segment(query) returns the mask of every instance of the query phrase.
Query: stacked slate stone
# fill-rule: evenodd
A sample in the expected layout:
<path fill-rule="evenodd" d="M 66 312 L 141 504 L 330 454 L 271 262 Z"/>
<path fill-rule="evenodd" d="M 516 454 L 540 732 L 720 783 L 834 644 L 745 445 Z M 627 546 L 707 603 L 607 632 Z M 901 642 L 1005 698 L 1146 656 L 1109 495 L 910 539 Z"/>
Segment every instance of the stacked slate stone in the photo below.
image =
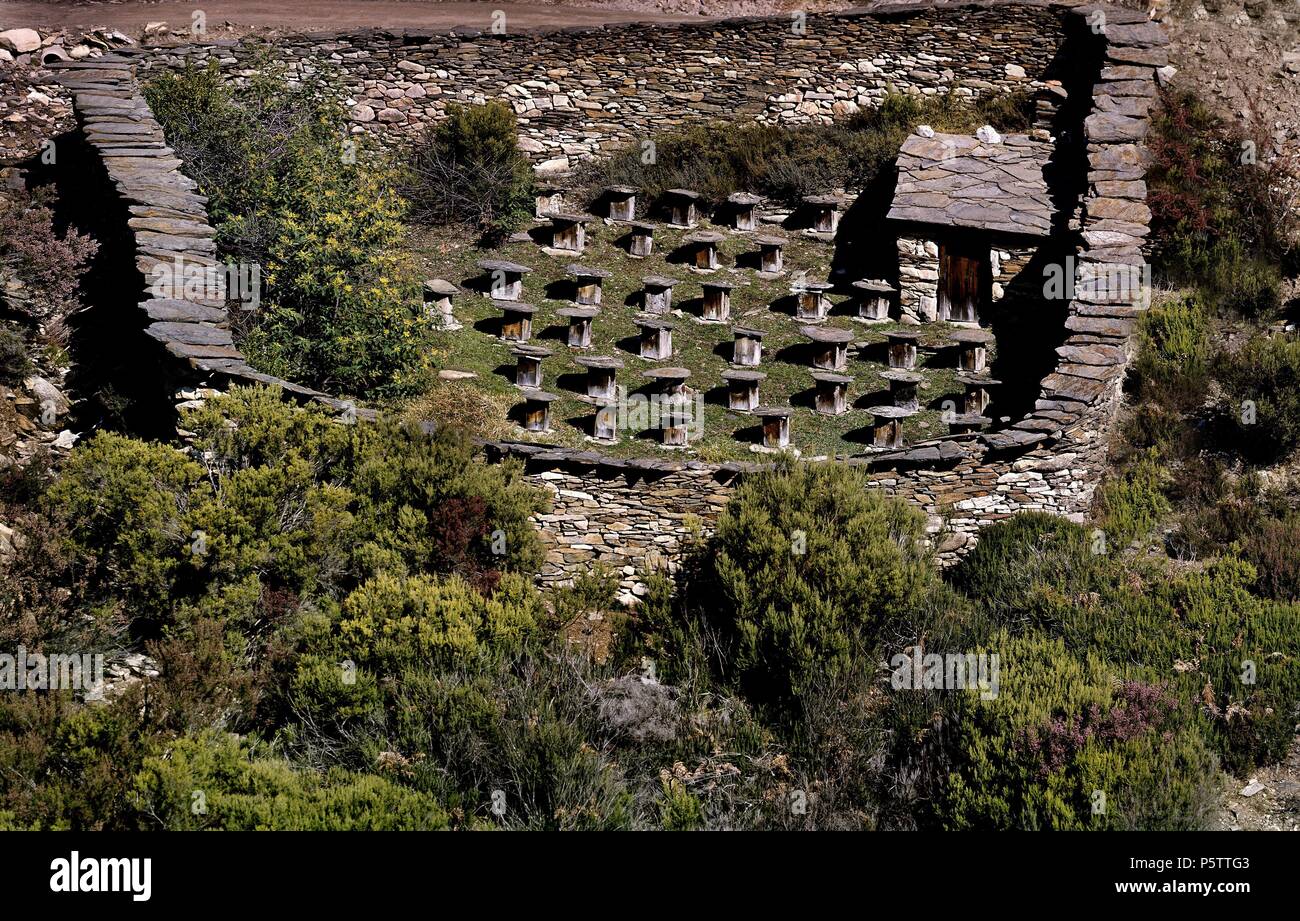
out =
<path fill-rule="evenodd" d="M 1034 412 L 1006 429 L 982 437 L 993 448 L 1023 447 L 1052 438 L 1079 421 L 1096 405 L 1117 399 L 1127 360 L 1126 345 L 1147 302 L 1143 286 L 1134 282 L 1145 277 L 1144 243 L 1149 232 L 1150 211 L 1146 205 L 1146 171 L 1150 157 L 1143 144 L 1150 127 L 1150 111 L 1156 100 L 1157 69 L 1168 65 L 1167 37 L 1163 29 L 1140 12 L 1115 7 L 1090 5 L 1072 9 L 1070 14 L 1085 18 L 1104 13 L 1106 26 L 1098 37 L 1105 42 L 1104 61 L 1099 80 L 1093 87 L 1093 110 L 1084 123 L 1088 164 L 1088 190 L 1082 202 L 1081 228 L 1082 248 L 1077 257 L 1075 292 L 1065 324 L 1069 338 L 1056 350 L 1061 362 L 1043 381 Z M 1122 274 L 1129 290 L 1114 280 Z"/>
<path fill-rule="evenodd" d="M 173 296 L 186 293 L 186 279 L 201 275 L 203 297 L 156 297 L 147 288 L 139 305 L 150 322 L 144 331 L 183 363 L 185 377 L 209 379 L 209 383 L 260 383 L 276 385 L 291 394 L 369 418 L 373 413 L 309 388 L 262 373 L 250 366 L 232 339 L 223 274 L 216 258 L 215 233 L 208 221 L 205 196 L 196 193 L 197 184 L 179 171 L 182 163 L 166 145 L 161 128 L 138 89 L 133 65 L 122 56 L 106 55 L 98 58 L 57 62 L 49 65 L 59 83 L 71 93 L 78 123 L 89 145 L 100 155 L 108 175 L 130 214 L 128 225 L 134 239 L 135 263 L 148 285 L 167 277 L 174 277 Z"/>

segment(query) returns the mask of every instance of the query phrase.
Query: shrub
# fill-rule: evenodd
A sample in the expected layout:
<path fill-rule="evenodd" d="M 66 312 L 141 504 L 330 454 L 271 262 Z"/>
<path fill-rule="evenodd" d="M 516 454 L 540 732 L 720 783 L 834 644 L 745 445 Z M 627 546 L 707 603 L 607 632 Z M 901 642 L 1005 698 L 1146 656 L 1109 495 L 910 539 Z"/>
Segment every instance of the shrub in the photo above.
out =
<path fill-rule="evenodd" d="M 222 255 L 262 265 L 262 305 L 248 329 L 238 331 L 244 352 L 263 370 L 331 392 L 383 397 L 416 392 L 426 383 L 428 320 L 422 308 L 417 268 L 402 250 L 406 204 L 394 189 L 393 177 L 382 158 L 359 139 L 348 139 L 346 117 L 324 80 L 310 80 L 296 88 L 289 87 L 278 67 L 262 61 L 245 87 L 234 93 L 226 87 L 216 66 L 157 76 L 145 90 L 166 135 L 209 197 Z"/>
<path fill-rule="evenodd" d="M 444 670 L 469 663 L 480 658 L 519 649 L 538 626 L 539 604 L 519 576 L 510 576 L 495 595 L 485 597 L 456 576 L 444 580 L 422 575 L 403 578 L 382 573 L 354 590 L 343 602 L 343 616 L 338 626 L 341 655 L 390 675 L 415 664 Z"/>
<path fill-rule="evenodd" d="M 1300 443 L 1300 341 L 1282 336 L 1256 336 L 1234 354 L 1225 355 L 1216 367 L 1216 376 L 1222 384 L 1227 397 L 1225 415 L 1234 432 L 1236 449 L 1248 458 L 1263 462 L 1271 462 L 1290 452 Z"/>
<path fill-rule="evenodd" d="M 1107 479 L 1098 491 L 1095 503 L 1100 523 L 1104 529 L 1107 543 L 1111 548 L 1122 550 L 1139 538 L 1145 537 L 1171 508 L 1162 490 L 1169 477 L 1168 470 L 1154 451 L 1148 451 L 1123 470 Z"/>
<path fill-rule="evenodd" d="M 430 436 L 417 427 L 385 420 L 360 428 L 350 485 L 360 498 L 359 519 L 372 538 L 357 549 L 363 565 L 370 574 L 385 570 L 402 573 L 458 573 L 480 588 L 491 589 L 501 571 L 536 572 L 544 556 L 539 538 L 528 517 L 543 510 L 541 494 L 522 482 L 518 464 L 490 465 L 474 455 L 473 446 L 460 433 L 441 427 Z"/>
<path fill-rule="evenodd" d="M 500 237 L 524 224 L 532 214 L 532 170 L 528 159 L 518 148 L 516 117 L 507 105 L 496 100 L 479 106 L 449 105 L 443 119 L 427 127 L 409 151 L 406 165 L 409 176 L 404 185 L 404 194 L 411 201 L 415 218 L 436 223 L 465 223 L 493 237 Z"/>
<path fill-rule="evenodd" d="M 387 185 L 383 173 L 360 160 L 352 166 L 341 162 L 335 145 L 302 147 L 277 183 L 278 194 L 265 208 L 277 227 L 265 264 L 266 306 L 242 344 L 251 358 L 268 371 L 332 392 L 380 396 L 414 392 L 426 382 L 428 321 L 419 296 L 419 279 L 413 261 L 402 252 L 404 204 Z"/>
<path fill-rule="evenodd" d="M 41 195 L 12 199 L 0 198 L 0 262 L 22 284 L 7 291 L 7 302 L 10 309 L 41 325 L 43 335 L 49 342 L 61 345 L 66 343 L 69 333 L 65 324 L 68 317 L 82 305 L 80 281 L 98 247 L 96 241 L 69 227 L 61 237 L 54 228 L 54 216 Z M 11 341 L 6 348 L 12 353 L 14 346 Z M 0 370 L 6 363 L 0 358 Z"/>
<path fill-rule="evenodd" d="M 33 367 L 31 363 L 25 338 L 20 332 L 6 324 L 0 324 L 0 384 L 16 386 L 32 373 Z"/>
<path fill-rule="evenodd" d="M 1270 156 L 1270 141 L 1264 132 L 1253 138 L 1231 128 L 1189 91 L 1163 91 L 1150 142 L 1154 162 L 1148 174 L 1152 220 L 1153 261 L 1156 271 L 1169 283 L 1199 285 L 1214 302 L 1249 317 L 1276 309 L 1282 281 L 1278 267 L 1292 249 L 1294 218 L 1282 196 L 1291 183 L 1289 160 Z"/>
<path fill-rule="evenodd" d="M 640 146 L 628 148 L 588 170 L 587 183 L 593 187 L 614 184 L 636 185 L 650 202 L 658 199 L 665 190 L 676 187 L 692 188 L 711 200 L 721 201 L 734 191 L 757 192 L 789 205 L 798 205 L 803 196 L 835 187 L 863 190 L 883 171 L 890 168 L 909 130 L 926 121 L 938 130 L 969 132 L 990 118 L 1001 128 L 1016 128 L 1021 118 L 1019 97 L 981 99 L 979 110 L 955 95 L 928 97 L 891 93 L 877 105 L 832 125 L 790 128 L 769 125 L 722 123 L 694 125 L 654 139 L 654 157 L 648 159 Z"/>
<path fill-rule="evenodd" d="M 62 475 L 44 496 L 43 509 L 55 520 L 63 523 L 75 545 L 94 555 L 95 567 L 90 575 L 91 587 L 106 595 L 119 597 L 141 622 L 169 607 L 176 596 L 182 569 L 190 555 L 191 530 L 188 520 L 192 490 L 203 474 L 200 467 L 177 450 L 102 432 L 77 446 L 65 463 Z"/>
<path fill-rule="evenodd" d="M 1199 829 L 1219 792 L 1217 761 L 1197 731 L 1175 718 L 1181 704 L 1160 687 L 1134 682 L 1124 683 L 1092 652 L 1073 654 L 1061 640 L 1032 635 L 1014 637 L 1003 632 L 988 649 L 1001 656 L 997 698 L 986 700 L 976 691 L 961 692 L 961 716 L 953 721 L 953 767 L 938 810 L 947 828 L 988 830 Z"/>
<path fill-rule="evenodd" d="M 844 465 L 822 465 L 788 465 L 743 481 L 720 516 L 712 543 L 712 578 L 716 583 L 695 596 L 710 608 L 733 645 L 730 658 L 744 686 L 761 702 L 782 702 L 800 696 L 814 672 L 838 673 L 848 666 L 855 648 L 871 639 L 883 620 L 913 602 L 935 586 L 935 571 L 923 547 L 925 519 L 917 509 L 873 491 L 860 471 Z"/>
<path fill-rule="evenodd" d="M 283 760 L 258 756 L 253 748 L 234 736 L 208 732 L 163 745 L 144 762 L 135 779 L 135 794 L 140 802 L 142 828 L 177 830 L 289 830 L 322 831 L 377 830 L 438 830 L 448 827 L 448 815 L 432 797 L 403 787 L 383 778 L 336 769 L 320 774 L 298 769 Z"/>
<path fill-rule="evenodd" d="M 1014 629 L 1041 622 L 1046 615 L 1040 603 L 1042 595 L 1050 593 L 1070 594 L 1089 584 L 1098 565 L 1094 549 L 1094 537 L 1083 527 L 1058 516 L 1040 512 L 1023 512 L 981 529 L 978 543 L 951 572 L 953 583 L 981 606 L 995 628 Z"/>
<path fill-rule="evenodd" d="M 1141 350 L 1134 368 L 1139 393 L 1142 399 L 1161 402 L 1179 409 L 1194 409 L 1203 402 L 1208 383 L 1211 359 L 1210 325 L 1198 301 L 1191 296 L 1161 304 L 1146 313 L 1141 322 L 1142 339 Z"/>

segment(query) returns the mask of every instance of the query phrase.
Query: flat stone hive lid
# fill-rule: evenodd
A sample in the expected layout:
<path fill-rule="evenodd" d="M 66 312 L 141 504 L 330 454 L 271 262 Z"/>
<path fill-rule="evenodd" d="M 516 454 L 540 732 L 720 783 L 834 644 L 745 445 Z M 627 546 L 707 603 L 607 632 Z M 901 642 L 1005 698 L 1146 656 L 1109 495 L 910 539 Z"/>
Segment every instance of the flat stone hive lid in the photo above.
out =
<path fill-rule="evenodd" d="M 833 194 L 823 194 L 819 195 L 812 195 L 803 197 L 803 202 L 807 204 L 824 207 L 829 206 L 838 206 L 843 204 L 844 200 L 841 196 Z"/>
<path fill-rule="evenodd" d="M 579 277 L 604 278 L 610 277 L 612 273 L 607 270 L 583 266 L 576 264 L 570 264 L 566 267 L 566 271 L 571 275 Z"/>
<path fill-rule="evenodd" d="M 549 392 L 537 389 L 526 389 L 521 392 L 525 399 L 531 402 L 549 403 L 560 399 L 557 395 Z"/>
<path fill-rule="evenodd" d="M 566 307 L 555 310 L 557 316 L 567 319 L 591 319 L 600 314 L 599 308 L 593 307 Z"/>
<path fill-rule="evenodd" d="M 769 235 L 763 235 L 754 237 L 755 242 L 762 246 L 775 247 L 780 247 L 787 244 L 788 240 L 782 237 Z"/>
<path fill-rule="evenodd" d="M 808 280 L 806 279 L 791 283 L 791 291 L 795 293 L 804 292 L 822 292 L 830 290 L 834 287 L 833 283 L 822 281 Z"/>
<path fill-rule="evenodd" d="M 655 223 L 643 221 L 632 221 L 627 224 L 637 231 L 652 233 L 656 227 Z"/>
<path fill-rule="evenodd" d="M 727 199 L 729 203 L 745 206 L 757 205 L 765 200 L 764 197 L 756 194 L 742 191 L 733 193 Z"/>
<path fill-rule="evenodd" d="M 429 279 L 424 282 L 424 291 L 427 293 L 443 295 L 454 295 L 460 293 L 460 289 L 452 283 L 443 279 Z"/>
<path fill-rule="evenodd" d="M 789 407 L 765 406 L 760 406 L 752 411 L 761 417 L 776 418 L 788 417 L 793 414 L 793 409 Z"/>
<path fill-rule="evenodd" d="M 518 356 L 537 358 L 543 358 L 551 356 L 553 354 L 551 350 L 543 346 L 530 344 L 521 344 L 515 346 L 511 349 L 511 353 Z"/>
<path fill-rule="evenodd" d="M 711 288 L 727 290 L 731 290 L 735 288 L 737 284 L 723 280 L 705 280 L 701 282 L 701 288 Z"/>
<path fill-rule="evenodd" d="M 964 385 L 977 386 L 996 386 L 1001 384 L 1001 381 L 985 375 L 958 373 L 955 377 L 956 380 Z"/>
<path fill-rule="evenodd" d="M 536 306 L 521 302 L 511 301 L 496 301 L 495 306 L 504 312 L 510 313 L 527 314 L 531 315 L 536 313 L 538 309 Z"/>
<path fill-rule="evenodd" d="M 549 219 L 566 223 L 584 223 L 592 221 L 597 219 L 592 215 L 583 213 L 565 212 L 548 212 L 545 216 Z"/>
<path fill-rule="evenodd" d="M 637 194 L 640 190 L 636 187 L 621 185 L 613 185 L 605 187 L 604 191 L 609 194 L 627 196 Z"/>
<path fill-rule="evenodd" d="M 851 331 L 840 329 L 836 327 L 820 327 L 807 325 L 800 327 L 800 332 L 817 343 L 847 343 L 852 341 L 854 335 Z"/>
<path fill-rule="evenodd" d="M 995 338 L 994 334 L 985 329 L 962 329 L 953 332 L 949 337 L 950 341 L 966 344 L 985 344 L 993 342 Z"/>
<path fill-rule="evenodd" d="M 676 279 L 655 275 L 649 275 L 642 279 L 644 285 L 648 287 L 665 288 L 672 288 L 678 283 Z"/>
<path fill-rule="evenodd" d="M 620 369 L 624 367 L 623 361 L 617 357 L 611 356 L 581 356 L 574 359 L 575 363 L 583 367 L 607 370 L 616 369 Z"/>
<path fill-rule="evenodd" d="M 530 267 L 504 260 L 481 260 L 476 264 L 479 268 L 489 272 L 494 271 L 503 271 L 508 273 L 521 274 L 526 274 L 532 271 Z"/>
<path fill-rule="evenodd" d="M 665 368 L 654 368 L 646 370 L 642 372 L 643 376 L 654 380 L 683 381 L 691 377 L 691 370 L 680 367 L 667 367 Z"/>
<path fill-rule="evenodd" d="M 734 326 L 733 331 L 734 335 L 740 337 L 758 339 L 762 339 L 766 334 L 764 330 L 740 326 Z"/>
<path fill-rule="evenodd" d="M 890 405 L 870 406 L 867 411 L 876 417 L 887 419 L 899 419 L 906 418 L 915 414 L 916 411 L 900 407 Z"/>
<path fill-rule="evenodd" d="M 936 134 L 930 139 L 913 133 L 902 145 L 897 161 L 898 178 L 888 219 L 1038 236 L 1050 233 L 1053 208 L 1044 171 L 1053 150 L 1052 143 L 1036 141 L 1025 135 L 1004 135 L 1000 143 L 990 144 L 968 135 Z"/>
<path fill-rule="evenodd" d="M 700 193 L 688 189 L 677 188 L 667 190 L 665 194 L 694 200 L 700 198 Z"/>
<path fill-rule="evenodd" d="M 726 235 L 717 232 L 709 231 L 694 234 L 687 238 L 685 242 L 692 244 L 715 244 L 721 242 L 726 239 Z"/>
<path fill-rule="evenodd" d="M 762 381 L 768 376 L 764 372 L 742 369 L 734 369 L 732 370 L 724 370 L 721 374 L 722 379 L 729 381 L 733 380 L 751 382 Z"/>
<path fill-rule="evenodd" d="M 892 293 L 898 291 L 897 287 L 884 280 L 876 280 L 864 279 L 852 282 L 851 286 L 856 289 L 876 293 Z"/>
<path fill-rule="evenodd" d="M 837 384 L 845 384 L 852 383 L 855 379 L 851 376 L 821 370 L 811 372 L 812 378 L 819 382 Z"/>
<path fill-rule="evenodd" d="M 925 379 L 923 375 L 916 372 L 899 369 L 891 369 L 879 372 L 879 376 L 887 381 L 908 384 L 918 384 Z"/>
<path fill-rule="evenodd" d="M 900 329 L 888 331 L 884 334 L 889 341 L 908 342 L 918 342 L 922 337 L 920 330 Z"/>
<path fill-rule="evenodd" d="M 666 329 L 670 330 L 675 328 L 674 324 L 655 315 L 649 314 L 639 314 L 634 317 L 634 322 L 639 326 L 644 328 L 659 329 Z"/>
<path fill-rule="evenodd" d="M 984 416 L 978 413 L 963 413 L 950 415 L 945 419 L 949 424 L 968 425 L 984 425 L 991 424 L 992 419 Z"/>

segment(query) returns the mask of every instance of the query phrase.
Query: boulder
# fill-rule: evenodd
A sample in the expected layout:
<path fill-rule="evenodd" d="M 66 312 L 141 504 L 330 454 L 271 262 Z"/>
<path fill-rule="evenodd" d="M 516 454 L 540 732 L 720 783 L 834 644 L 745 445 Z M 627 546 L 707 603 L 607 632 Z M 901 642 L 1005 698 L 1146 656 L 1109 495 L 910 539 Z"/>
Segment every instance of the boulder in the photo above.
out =
<path fill-rule="evenodd" d="M 39 33 L 33 29 L 19 28 L 0 32 L 0 47 L 16 54 L 31 53 L 41 48 L 42 42 Z"/>

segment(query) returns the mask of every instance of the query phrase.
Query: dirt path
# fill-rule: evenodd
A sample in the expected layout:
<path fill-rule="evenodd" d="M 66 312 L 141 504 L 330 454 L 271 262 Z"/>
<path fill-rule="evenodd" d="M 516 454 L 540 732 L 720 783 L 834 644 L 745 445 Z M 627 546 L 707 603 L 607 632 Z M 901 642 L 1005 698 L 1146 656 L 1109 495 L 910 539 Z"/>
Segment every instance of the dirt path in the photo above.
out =
<path fill-rule="evenodd" d="M 116 3 L 44 2 L 37 0 L 3 0 L 0 4 L 0 29 L 22 27 L 45 29 L 108 26 L 137 37 L 147 23 L 165 22 L 174 29 L 188 29 L 195 8 L 205 12 L 210 34 L 241 33 L 249 30 L 322 31 L 359 27 L 448 29 L 463 26 L 489 30 L 494 10 L 504 11 L 508 28 L 528 29 L 594 25 L 635 20 L 656 22 L 700 19 L 697 1 L 683 5 L 696 8 L 690 12 L 662 12 L 655 9 L 656 2 L 628 1 L 624 9 L 611 2 L 590 6 L 527 4 L 500 2 L 432 2 L 393 0 L 207 0 L 200 2 L 126 0 Z M 756 11 L 767 5 L 778 9 L 781 3 L 746 3 L 722 4 L 738 13 Z M 227 21 L 236 26 L 232 31 L 222 27 Z"/>

